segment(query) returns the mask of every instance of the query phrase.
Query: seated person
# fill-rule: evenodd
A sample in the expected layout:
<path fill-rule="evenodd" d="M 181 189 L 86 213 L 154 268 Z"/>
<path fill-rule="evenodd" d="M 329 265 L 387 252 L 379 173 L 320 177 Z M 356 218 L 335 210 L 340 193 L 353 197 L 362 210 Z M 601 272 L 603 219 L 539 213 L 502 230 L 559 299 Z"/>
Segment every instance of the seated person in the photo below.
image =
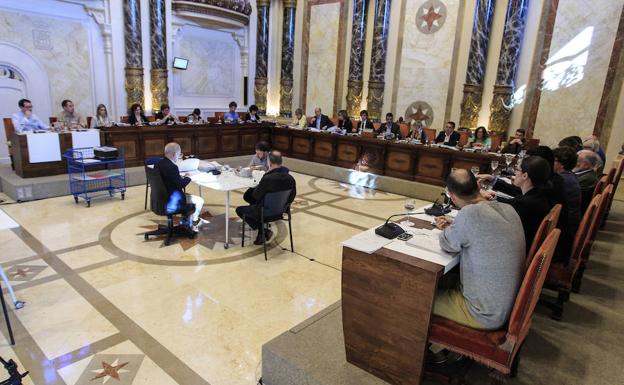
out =
<path fill-rule="evenodd" d="M 350 133 L 353 132 L 353 126 L 351 121 L 346 110 L 340 110 L 338 113 L 338 123 L 337 127 L 342 130 L 346 130 L 346 133 Z"/>
<path fill-rule="evenodd" d="M 62 106 L 63 110 L 59 114 L 58 121 L 62 126 L 70 129 L 74 129 L 78 128 L 85 127 L 85 122 L 81 115 L 75 109 L 73 102 L 70 100 L 62 100 Z"/>
<path fill-rule="evenodd" d="M 362 110 L 360 113 L 360 122 L 358 123 L 357 130 L 356 132 L 360 134 L 364 131 L 366 131 L 373 132 L 374 128 L 373 123 L 372 121 L 368 119 L 368 114 L 367 110 Z"/>
<path fill-rule="evenodd" d="M 251 159 L 248 167 L 254 170 L 267 171 L 269 168 L 268 163 L 268 154 L 270 150 L 270 145 L 264 141 L 259 141 L 255 146 L 255 153 Z"/>
<path fill-rule="evenodd" d="M 229 110 L 224 116 L 224 123 L 238 123 L 240 118 L 238 113 L 236 112 L 237 104 L 236 102 L 232 101 L 229 105 Z"/>
<path fill-rule="evenodd" d="M 187 118 L 188 122 L 189 123 L 200 124 L 204 122 L 203 118 L 202 118 L 200 109 L 199 108 L 195 108 L 191 114 L 189 114 Z"/>
<path fill-rule="evenodd" d="M 383 135 L 385 139 L 402 139 L 400 128 L 398 124 L 394 123 L 393 118 L 393 114 L 389 112 L 386 115 L 386 120 L 384 124 L 380 126 L 379 130 L 375 130 L 375 135 Z"/>
<path fill-rule="evenodd" d="M 488 330 L 502 328 L 508 320 L 524 273 L 526 249 L 522 223 L 517 213 L 510 205 L 485 199 L 480 195 L 476 179 L 470 171 L 460 169 L 451 173 L 447 179 L 447 187 L 454 204 L 461 208 L 454 220 L 443 217 L 436 218 L 437 227 L 444 230 L 439 237 L 440 247 L 446 252 L 459 254 L 459 264 L 460 276 L 458 284 L 446 290 L 439 290 L 435 299 L 433 313 L 469 327 Z"/>
<path fill-rule="evenodd" d="M 165 186 L 169 195 L 169 200 L 167 206 L 168 210 L 173 212 L 188 204 L 195 204 L 195 210 L 190 218 L 183 218 L 182 224 L 188 225 L 194 231 L 198 231 L 200 225 L 207 222 L 199 217 L 205 201 L 200 197 L 184 193 L 184 189 L 192 180 L 188 177 L 181 178 L 178 166 L 176 164 L 177 160 L 182 158 L 182 152 L 179 144 L 172 142 L 165 145 L 164 158 L 158 162 L 155 166 L 159 171 Z"/>
<path fill-rule="evenodd" d="M 99 104 L 96 110 L 96 114 L 91 120 L 90 124 L 90 128 L 105 127 L 110 127 L 115 123 L 109 118 L 105 104 Z"/>
<path fill-rule="evenodd" d="M 469 147 L 473 148 L 484 149 L 491 149 L 491 139 L 486 128 L 480 125 L 475 131 L 469 142 Z"/>
<path fill-rule="evenodd" d="M 515 167 L 515 176 L 512 184 L 520 189 L 521 194 L 511 199 L 507 199 L 500 197 L 496 198 L 500 202 L 509 203 L 516 211 L 521 219 L 524 231 L 526 243 L 526 250 L 529 250 L 534 237 L 543 219 L 549 212 L 552 207 L 549 200 L 546 187 L 550 178 L 551 170 L 550 164 L 544 159 L 538 156 L 529 156 L 524 158 L 520 164 Z M 487 199 L 492 199 L 496 197 L 494 193 L 481 192 Z"/>
<path fill-rule="evenodd" d="M 419 140 L 422 143 L 428 143 L 428 138 L 426 133 L 422 124 L 422 122 L 418 121 L 415 124 L 414 128 L 410 130 L 407 137 L 415 140 Z"/>
<path fill-rule="evenodd" d="M 322 114 L 321 108 L 317 107 L 316 107 L 314 111 L 315 112 L 315 116 L 311 118 L 310 122 L 309 127 L 318 129 L 319 130 L 325 130 L 328 128 L 333 126 L 333 122 L 326 115 Z"/>
<path fill-rule="evenodd" d="M 244 194 L 243 199 L 248 203 L 252 205 L 256 203 L 256 201 L 253 195 L 255 188 L 248 188 Z M 277 150 L 273 150 L 268 152 L 265 158 L 268 164 L 268 161 L 269 155 L 277 156 L 281 157 L 281 153 Z M 276 172 L 284 173 L 288 174 L 290 170 L 286 167 L 282 165 L 276 169 Z M 265 171 L 267 170 L 262 170 Z"/>
<path fill-rule="evenodd" d="M 449 146 L 454 147 L 458 145 L 460 138 L 460 134 L 457 132 L 455 132 L 455 128 L 456 124 L 452 120 L 446 123 L 444 130 L 439 133 L 435 140 L 435 143 Z"/>
<path fill-rule="evenodd" d="M 572 148 L 575 152 L 577 152 L 583 149 L 583 144 L 582 139 L 578 136 L 569 136 L 564 138 L 558 143 L 558 147 L 568 147 Z"/>
<path fill-rule="evenodd" d="M 521 151 L 525 149 L 525 141 L 526 143 L 525 134 L 525 129 L 517 129 L 514 138 L 510 140 L 510 142 L 500 151 L 503 153 L 517 154 L 521 152 Z"/>
<path fill-rule="evenodd" d="M 257 106 L 252 104 L 249 108 L 249 112 L 245 115 L 245 122 L 259 123 L 262 121 L 261 120 L 258 114 L 259 110 Z"/>
<path fill-rule="evenodd" d="M 583 213 L 591 201 L 595 187 L 599 179 L 598 174 L 596 170 L 601 162 L 598 154 L 590 150 L 582 150 L 577 153 L 577 163 L 573 170 L 573 171 L 577 178 L 581 189 L 581 212 Z"/>
<path fill-rule="evenodd" d="M 582 145 L 583 149 L 587 149 L 592 151 L 596 153 L 600 158 L 602 162 L 602 165 L 597 171 L 600 176 L 603 172 L 604 165 L 606 162 L 606 156 L 604 150 L 600 145 L 598 138 L 593 135 L 584 139 Z"/>
<path fill-rule="evenodd" d="M 303 111 L 301 108 L 297 108 L 295 112 L 295 118 L 292 123 L 292 126 L 301 129 L 305 128 L 308 126 L 306 117 L 303 113 Z"/>
<path fill-rule="evenodd" d="M 12 115 L 12 121 L 14 129 L 16 133 L 23 133 L 35 130 L 48 130 L 49 126 L 42 122 L 32 111 L 32 104 L 30 100 L 26 99 L 22 99 L 17 102 L 20 110 Z"/>
<path fill-rule="evenodd" d="M 131 106 L 129 111 L 128 124 L 135 126 L 140 126 L 148 124 L 148 120 L 144 114 L 141 104 L 136 103 Z"/>
<path fill-rule="evenodd" d="M 282 156 L 277 152 L 273 152 L 268 156 L 269 170 L 262 178 L 257 186 L 250 195 L 254 202 L 248 206 L 241 206 L 236 209 L 237 215 L 242 218 L 245 216 L 246 223 L 254 230 L 258 230 L 260 226 L 259 210 L 264 198 L 267 193 L 288 190 L 292 190 L 288 200 L 289 205 L 293 201 L 296 195 L 296 183 L 293 177 L 289 173 L 281 171 L 282 165 Z M 263 243 L 260 230 L 253 244 L 259 245 Z M 265 230 L 265 241 L 270 240 L 272 233 L 270 230 Z"/>
<path fill-rule="evenodd" d="M 163 125 L 168 124 L 179 124 L 180 122 L 176 115 L 173 114 L 170 110 L 170 106 L 167 104 L 163 104 L 160 106 L 160 110 L 157 114 L 156 112 L 155 118 L 158 123 Z"/>
<path fill-rule="evenodd" d="M 563 199 L 563 207 L 565 222 L 560 222 L 561 235 L 552 260 L 566 264 L 569 260 L 572 244 L 581 219 L 581 205 L 582 201 L 581 194 L 581 188 L 577 177 L 572 171 L 577 162 L 577 156 L 575 151 L 569 147 L 560 147 L 553 150 L 554 160 L 554 170 L 562 179 L 561 192 Z"/>

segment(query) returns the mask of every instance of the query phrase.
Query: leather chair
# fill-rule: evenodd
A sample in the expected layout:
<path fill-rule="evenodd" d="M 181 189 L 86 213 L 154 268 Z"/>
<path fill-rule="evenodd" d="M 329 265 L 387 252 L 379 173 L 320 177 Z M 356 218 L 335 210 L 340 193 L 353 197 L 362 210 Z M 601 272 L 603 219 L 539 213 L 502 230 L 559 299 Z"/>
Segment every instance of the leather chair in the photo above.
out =
<path fill-rule="evenodd" d="M 188 123 L 188 116 L 179 116 L 178 118 L 181 123 Z"/>
<path fill-rule="evenodd" d="M 148 176 L 148 168 L 152 168 L 163 158 L 159 157 L 152 157 L 144 160 L 144 164 L 146 179 L 145 201 L 144 205 L 144 209 L 147 210 L 147 202 L 149 186 L 150 186 Z"/>
<path fill-rule="evenodd" d="M 407 138 L 407 137 L 409 134 L 409 128 L 408 124 L 402 123 L 398 126 L 400 126 L 400 130 L 402 138 Z"/>
<path fill-rule="evenodd" d="M 516 377 L 519 359 L 519 351 L 530 329 L 533 313 L 541 291 L 560 233 L 560 229 L 554 229 L 547 237 L 531 262 L 522 282 L 515 300 L 509 320 L 505 327 L 497 330 L 481 330 L 468 327 L 439 316 L 433 316 L 429 338 L 430 342 L 444 347 L 449 350 L 463 355 L 494 370 L 491 374 L 494 383 L 504 383 L 504 377 Z"/>
<path fill-rule="evenodd" d="M 13 123 L 12 118 L 3 118 L 3 121 L 6 138 L 6 141 L 11 162 L 12 171 L 13 170 L 15 170 L 14 166 L 11 141 L 11 137 L 15 130 Z"/>
<path fill-rule="evenodd" d="M 170 198 L 158 169 L 146 167 L 146 173 L 148 182 L 151 187 L 150 202 L 150 206 L 151 210 L 154 214 L 167 217 L 167 225 L 158 225 L 158 229 L 144 233 L 145 240 L 148 240 L 150 236 L 155 236 L 166 235 L 164 242 L 165 247 L 169 245 L 173 237 L 178 236 L 186 236 L 193 239 L 197 234 L 186 226 L 182 225 L 174 226 L 173 217 L 177 215 L 189 216 L 195 209 L 195 204 L 188 204 L 180 207 L 174 211 L 168 211 L 167 206 Z"/>
<path fill-rule="evenodd" d="M 290 204 L 288 202 L 292 189 L 281 191 L 266 193 L 261 204 L 259 204 L 259 216 L 261 237 L 263 241 L 264 253 L 265 261 L 268 260 L 267 255 L 265 232 L 265 226 L 269 223 L 284 220 L 284 214 L 286 214 L 288 223 L 291 249 L 292 252 L 294 252 L 292 233 Z M 242 247 L 244 247 L 245 233 L 245 216 L 243 216 L 242 229 Z"/>
<path fill-rule="evenodd" d="M 536 251 L 540 248 L 547 236 L 556 226 L 558 222 L 562 206 L 561 204 L 556 204 L 551 210 L 544 218 L 539 226 L 527 255 L 526 264 L 527 270 L 535 255 Z"/>
<path fill-rule="evenodd" d="M 223 117 L 224 119 L 225 112 L 216 112 L 215 111 L 214 116 L 218 122 L 218 120 L 221 120 L 223 123 Z"/>
<path fill-rule="evenodd" d="M 94 117 L 89 116 L 85 119 L 87 119 L 87 128 L 90 128 L 91 126 L 91 122 L 93 118 Z"/>
<path fill-rule="evenodd" d="M 460 135 L 460 138 L 458 144 L 461 147 L 465 147 L 469 141 L 471 134 L 470 130 L 468 129 L 469 130 L 464 130 L 458 131 Z"/>
<path fill-rule="evenodd" d="M 433 143 L 436 138 L 436 130 L 431 128 L 423 128 L 423 129 L 427 136 L 428 141 L 431 143 Z"/>
<path fill-rule="evenodd" d="M 579 268 L 574 277 L 572 285 L 572 292 L 579 293 L 583 275 L 590 256 L 591 249 L 599 228 L 607 211 L 608 205 L 612 198 L 614 185 L 610 184 L 604 188 L 597 210 L 596 214 L 590 225 L 589 230 L 587 243 L 581 255 L 581 260 Z"/>
<path fill-rule="evenodd" d="M 574 238 L 570 259 L 567 264 L 559 262 L 553 262 L 548 272 L 545 285 L 546 288 L 556 291 L 558 295 L 556 302 L 543 302 L 552 309 L 551 318 L 558 320 L 562 319 L 564 303 L 568 301 L 572 287 L 573 280 L 580 266 L 582 253 L 588 242 L 590 225 L 597 213 L 599 204 L 603 195 L 598 195 L 592 199 L 582 218 Z"/>
<path fill-rule="evenodd" d="M 56 117 L 49 117 L 50 126 L 51 125 L 52 125 L 58 121 L 58 118 Z"/>

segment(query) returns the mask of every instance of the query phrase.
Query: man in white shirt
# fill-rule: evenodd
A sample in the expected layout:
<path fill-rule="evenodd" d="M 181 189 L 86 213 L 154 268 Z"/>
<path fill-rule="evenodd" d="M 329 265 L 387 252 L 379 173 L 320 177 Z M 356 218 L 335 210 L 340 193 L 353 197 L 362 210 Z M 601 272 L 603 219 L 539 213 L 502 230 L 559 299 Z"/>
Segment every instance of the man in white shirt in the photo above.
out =
<path fill-rule="evenodd" d="M 45 130 L 49 129 L 49 126 L 43 123 L 36 115 L 32 113 L 32 104 L 30 100 L 26 99 L 21 99 L 18 103 L 20 110 L 12 115 L 12 122 L 16 133 L 21 133 L 36 130 Z"/>

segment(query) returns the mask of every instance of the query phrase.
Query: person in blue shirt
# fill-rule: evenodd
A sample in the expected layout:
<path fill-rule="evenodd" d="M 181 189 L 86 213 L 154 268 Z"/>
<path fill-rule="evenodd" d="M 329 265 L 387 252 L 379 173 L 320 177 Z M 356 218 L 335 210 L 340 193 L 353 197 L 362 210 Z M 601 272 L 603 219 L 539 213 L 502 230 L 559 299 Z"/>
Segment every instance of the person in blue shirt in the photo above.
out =
<path fill-rule="evenodd" d="M 224 116 L 224 122 L 227 123 L 238 123 L 239 121 L 239 115 L 236 111 L 237 105 L 237 103 L 233 101 L 229 104 L 229 110 Z"/>
<path fill-rule="evenodd" d="M 12 115 L 12 122 L 16 133 L 21 133 L 36 130 L 48 130 L 49 126 L 42 122 L 36 115 L 32 113 L 32 102 L 27 99 L 21 99 L 18 103 L 20 110 Z"/>

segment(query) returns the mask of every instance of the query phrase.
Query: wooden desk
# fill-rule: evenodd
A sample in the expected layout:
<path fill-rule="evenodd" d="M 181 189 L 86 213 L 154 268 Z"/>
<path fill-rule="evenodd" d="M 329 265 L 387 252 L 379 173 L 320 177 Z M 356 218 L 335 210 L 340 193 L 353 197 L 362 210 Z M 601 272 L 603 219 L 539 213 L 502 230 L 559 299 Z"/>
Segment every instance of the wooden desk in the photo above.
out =
<path fill-rule="evenodd" d="M 383 248 L 372 254 L 367 254 L 343 246 L 342 277 L 342 307 L 343 327 L 347 361 L 376 376 L 392 384 L 403 385 L 411 385 L 420 384 L 428 343 L 429 327 L 437 285 L 444 271 L 444 266 L 391 250 Z M 421 221 L 412 219 L 416 226 L 425 227 Z"/>

